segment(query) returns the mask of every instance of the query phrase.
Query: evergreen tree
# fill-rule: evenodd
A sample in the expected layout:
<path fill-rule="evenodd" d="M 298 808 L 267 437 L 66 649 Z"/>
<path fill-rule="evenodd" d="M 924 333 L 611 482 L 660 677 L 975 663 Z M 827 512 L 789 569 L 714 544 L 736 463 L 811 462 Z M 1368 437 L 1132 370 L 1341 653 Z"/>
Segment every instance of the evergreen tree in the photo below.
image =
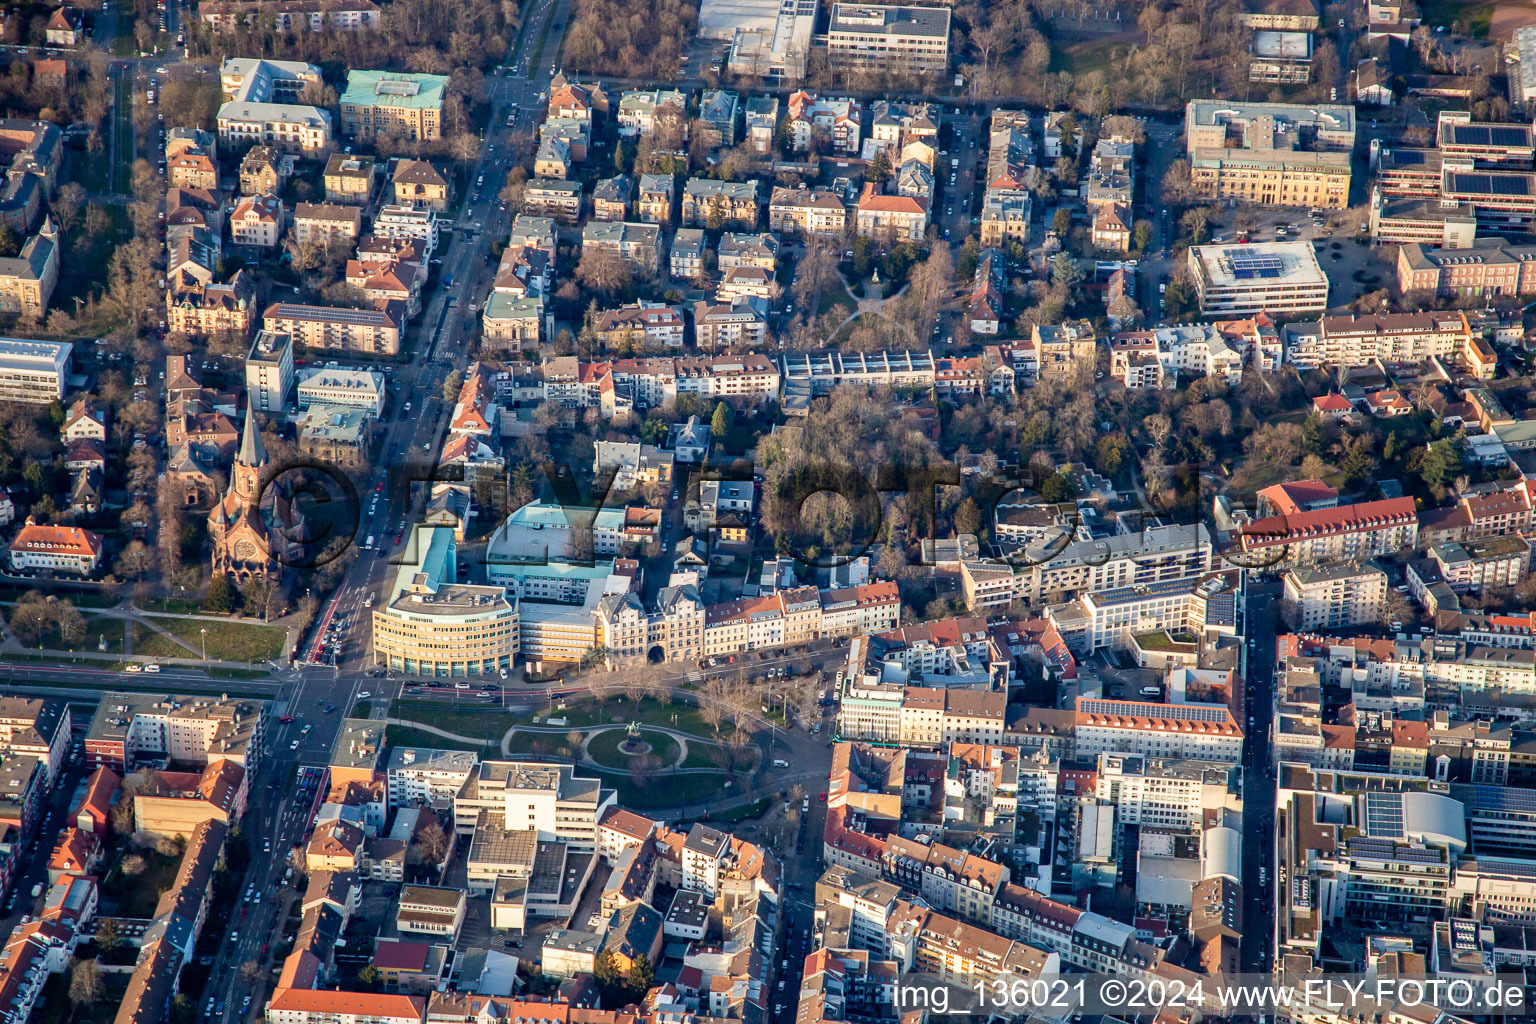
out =
<path fill-rule="evenodd" d="M 204 610 L 215 613 L 227 613 L 233 611 L 235 600 L 234 592 L 227 577 L 220 572 L 212 577 L 203 604 Z"/>
<path fill-rule="evenodd" d="M 611 990 L 619 986 L 621 982 L 620 973 L 610 950 L 604 950 L 597 957 L 594 966 L 594 976 L 599 986 L 606 990 Z"/>
<path fill-rule="evenodd" d="M 718 442 L 723 442 L 733 429 L 734 419 L 732 411 L 724 401 L 718 403 L 714 411 L 711 423 L 713 437 Z"/>
<path fill-rule="evenodd" d="M 642 953 L 633 963 L 628 973 L 628 987 L 632 995 L 637 1001 L 642 998 L 652 985 L 654 981 L 654 971 L 648 957 Z"/>

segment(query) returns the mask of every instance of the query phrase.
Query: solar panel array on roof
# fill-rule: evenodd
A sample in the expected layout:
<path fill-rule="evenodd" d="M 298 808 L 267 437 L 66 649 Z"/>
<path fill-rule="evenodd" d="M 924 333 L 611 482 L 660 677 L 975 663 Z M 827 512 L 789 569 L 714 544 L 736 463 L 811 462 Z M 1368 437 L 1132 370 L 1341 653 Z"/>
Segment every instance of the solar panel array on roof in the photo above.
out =
<path fill-rule="evenodd" d="M 1349 854 L 1354 857 L 1386 861 L 1402 864 L 1412 864 L 1435 865 L 1445 863 L 1445 857 L 1439 848 L 1417 848 L 1382 840 L 1356 837 L 1349 840 L 1346 845 Z"/>
<path fill-rule="evenodd" d="M 1084 698 L 1079 700 L 1079 711 L 1089 714 L 1114 715 L 1187 721 L 1225 722 L 1229 716 L 1225 706 L 1180 704 L 1173 705 Z"/>
<path fill-rule="evenodd" d="M 1254 249 L 1233 249 L 1228 254 L 1227 258 L 1231 268 L 1232 276 L 1237 279 L 1277 278 L 1283 273 L 1284 263 L 1279 257 L 1262 253 Z"/>
<path fill-rule="evenodd" d="M 1451 142 L 1457 145 L 1465 145 L 1495 147 L 1527 147 L 1532 144 L 1530 131 L 1518 126 L 1510 126 L 1483 124 L 1457 124 L 1450 126 Z"/>
<path fill-rule="evenodd" d="M 1400 838 L 1404 836 L 1404 818 L 1401 794 L 1391 793 L 1369 793 L 1365 798 L 1366 834 L 1372 837 L 1381 838 Z"/>
<path fill-rule="evenodd" d="M 1536 791 L 1524 789 L 1516 789 L 1487 785 L 1478 785 L 1465 789 L 1458 789 L 1458 797 L 1470 810 L 1529 811 L 1536 810 Z"/>
<path fill-rule="evenodd" d="M 1438 157 L 1438 153 L 1417 149 L 1392 149 L 1386 154 L 1392 165 L 1407 167 L 1405 166 L 1422 165 L 1428 163 L 1432 157 Z"/>
<path fill-rule="evenodd" d="M 1486 173 L 1458 173 L 1452 172 L 1448 174 L 1450 192 L 1459 193 L 1506 196 L 1523 196 L 1532 194 L 1531 175 L 1513 174 L 1498 175 Z"/>

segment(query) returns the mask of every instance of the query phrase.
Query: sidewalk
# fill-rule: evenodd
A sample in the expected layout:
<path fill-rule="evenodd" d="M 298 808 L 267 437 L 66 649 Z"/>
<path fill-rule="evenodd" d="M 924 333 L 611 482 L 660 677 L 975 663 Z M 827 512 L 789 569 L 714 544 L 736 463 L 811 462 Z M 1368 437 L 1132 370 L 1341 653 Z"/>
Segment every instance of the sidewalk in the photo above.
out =
<path fill-rule="evenodd" d="M 118 604 L 104 608 L 76 608 L 85 616 L 139 624 L 188 653 L 183 657 L 138 657 L 133 652 L 133 629 L 125 627 L 122 653 L 83 650 L 72 651 L 53 648 L 35 648 L 22 645 L 7 629 L 4 641 L 0 643 L 0 654 L 28 654 L 38 657 L 51 655 L 62 661 L 100 661 L 112 664 L 153 662 L 171 665 L 212 666 L 253 671 L 271 672 L 291 660 L 296 638 L 296 612 L 265 623 L 257 619 L 196 613 L 182 614 L 143 611 L 129 598 L 124 598 Z M 196 644 L 175 635 L 160 624 L 159 619 L 173 619 L 229 625 L 272 626 L 284 630 L 283 646 L 279 655 L 270 662 L 255 663 L 204 658 Z M 0 600 L 0 606 L 14 606 L 17 602 Z"/>

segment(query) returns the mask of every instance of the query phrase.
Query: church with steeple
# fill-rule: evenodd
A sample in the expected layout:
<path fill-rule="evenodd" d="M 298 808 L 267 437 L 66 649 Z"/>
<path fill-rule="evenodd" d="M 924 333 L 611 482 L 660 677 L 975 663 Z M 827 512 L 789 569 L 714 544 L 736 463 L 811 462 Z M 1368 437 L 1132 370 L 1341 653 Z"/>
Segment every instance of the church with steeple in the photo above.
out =
<path fill-rule="evenodd" d="M 268 467 L 269 458 L 262 442 L 254 410 L 248 399 L 241 441 L 232 467 L 228 489 L 209 514 L 208 528 L 212 551 L 212 569 L 239 582 L 255 577 L 277 576 L 281 575 L 281 547 L 293 524 L 291 505 L 271 488 L 263 491 L 262 478 Z M 275 536 L 271 527 L 279 515 L 285 524 L 283 533 Z"/>

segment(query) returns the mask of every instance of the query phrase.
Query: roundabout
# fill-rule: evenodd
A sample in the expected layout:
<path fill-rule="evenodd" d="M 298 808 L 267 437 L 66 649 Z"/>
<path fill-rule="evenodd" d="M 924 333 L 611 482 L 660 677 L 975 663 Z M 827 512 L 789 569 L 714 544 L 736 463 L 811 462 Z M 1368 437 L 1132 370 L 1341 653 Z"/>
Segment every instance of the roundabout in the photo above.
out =
<path fill-rule="evenodd" d="M 632 769 L 641 757 L 649 758 L 655 767 L 664 770 L 677 768 L 686 755 L 686 750 L 679 739 L 659 730 L 642 728 L 633 732 L 617 726 L 592 732 L 586 739 L 583 748 L 584 760 L 605 768 L 621 771 Z"/>

